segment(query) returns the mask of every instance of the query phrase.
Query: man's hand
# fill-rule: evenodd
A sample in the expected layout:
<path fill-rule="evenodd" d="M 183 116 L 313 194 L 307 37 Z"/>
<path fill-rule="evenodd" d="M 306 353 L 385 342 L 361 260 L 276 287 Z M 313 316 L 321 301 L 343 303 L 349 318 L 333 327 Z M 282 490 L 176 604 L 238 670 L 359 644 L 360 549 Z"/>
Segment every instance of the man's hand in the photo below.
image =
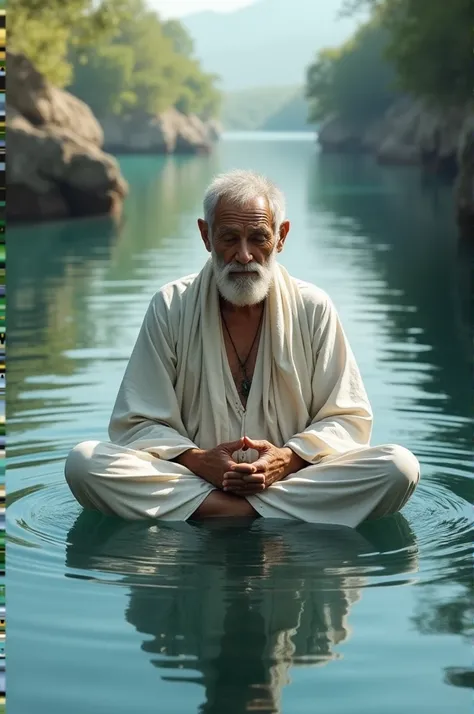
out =
<path fill-rule="evenodd" d="M 189 449 L 174 460 L 181 464 L 200 477 L 217 488 L 222 489 L 224 474 L 233 470 L 239 466 L 244 466 L 243 473 L 251 471 L 253 465 L 245 464 L 237 464 L 232 458 L 232 454 L 244 447 L 244 438 L 237 440 L 239 441 L 223 443 L 212 449 L 207 450 L 197 449 Z"/>
<path fill-rule="evenodd" d="M 250 464 L 239 464 L 224 474 L 223 485 L 224 491 L 231 492 L 237 495 L 246 496 L 258 494 L 274 483 L 303 468 L 307 463 L 287 447 L 279 448 L 265 440 L 254 441 L 248 437 L 244 437 L 243 449 L 253 449 L 259 452 L 258 460 Z"/>

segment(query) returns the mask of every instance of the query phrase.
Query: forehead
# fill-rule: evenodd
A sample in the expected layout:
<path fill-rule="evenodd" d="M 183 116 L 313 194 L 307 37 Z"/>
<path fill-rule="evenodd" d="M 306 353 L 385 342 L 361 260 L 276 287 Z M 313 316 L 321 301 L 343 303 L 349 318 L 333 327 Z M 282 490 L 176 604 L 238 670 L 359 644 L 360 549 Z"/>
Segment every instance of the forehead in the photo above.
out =
<path fill-rule="evenodd" d="M 272 223 L 272 213 L 268 202 L 263 196 L 252 200 L 243 206 L 234 203 L 228 199 L 221 199 L 216 207 L 215 218 L 214 222 L 216 226 L 227 224 L 260 224 L 271 227 Z"/>

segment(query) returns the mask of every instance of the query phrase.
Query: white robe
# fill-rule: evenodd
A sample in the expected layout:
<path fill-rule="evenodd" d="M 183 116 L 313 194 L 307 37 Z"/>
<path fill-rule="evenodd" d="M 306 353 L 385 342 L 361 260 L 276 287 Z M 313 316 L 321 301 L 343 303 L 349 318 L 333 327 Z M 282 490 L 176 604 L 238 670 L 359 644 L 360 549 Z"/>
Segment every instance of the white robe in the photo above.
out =
<path fill-rule="evenodd" d="M 370 445 L 372 413 L 357 365 L 333 305 L 328 296 L 318 288 L 291 278 L 283 267 L 277 266 L 275 282 L 268 297 L 254 375 L 246 409 L 242 406 L 228 363 L 223 339 L 217 290 L 210 260 L 200 273 L 166 285 L 153 297 L 124 377 L 110 422 L 109 435 L 112 442 L 152 453 L 164 459 L 172 459 L 191 447 L 206 449 L 237 439 L 246 434 L 254 439 L 266 439 L 277 446 L 287 445 L 309 463 L 316 463 L 323 457 Z M 255 460 L 256 454 L 247 452 L 247 460 Z"/>
<path fill-rule="evenodd" d="M 399 447 L 382 447 L 382 453 L 370 448 L 372 412 L 356 361 L 330 298 L 315 286 L 292 278 L 279 264 L 267 299 L 255 370 L 246 408 L 242 406 L 228 363 L 222 332 L 217 289 L 210 259 L 199 274 L 182 278 L 163 287 L 151 301 L 122 382 L 109 425 L 110 445 L 90 443 L 71 454 L 66 476 L 75 496 L 85 505 L 86 499 L 80 497 L 76 474 L 94 461 L 94 471 L 102 487 L 108 478 L 106 493 L 98 493 L 93 507 L 131 517 L 150 516 L 185 520 L 214 488 L 172 460 L 191 447 L 206 449 L 247 436 L 255 440 L 266 439 L 278 447 L 287 446 L 307 462 L 309 467 L 291 476 L 296 486 L 284 504 L 282 498 L 290 483 L 287 478 L 248 500 L 261 515 L 321 521 L 321 507 L 313 515 L 305 502 L 305 481 L 313 481 L 317 466 L 354 465 L 354 458 L 365 459 L 360 468 L 370 467 L 366 479 L 353 484 L 346 469 L 336 475 L 333 467 L 327 498 L 318 495 L 319 504 L 327 504 L 327 517 L 322 521 L 353 525 L 373 513 L 380 501 L 373 465 L 381 459 L 392 464 L 384 470 L 386 483 L 396 460 L 396 472 L 416 471 L 403 493 L 418 480 L 419 468 L 414 456 Z M 349 518 L 340 515 L 353 499 L 355 487 L 371 498 Z M 334 515 L 331 504 L 336 481 L 345 481 L 346 505 L 339 503 Z M 259 455 L 251 450 L 234 454 L 236 461 L 254 461 Z M 124 508 L 112 505 L 118 487 L 126 487 L 120 499 L 127 498 Z M 160 488 L 142 489 L 148 478 L 160 481 Z M 134 472 L 140 495 L 129 482 Z M 89 496 L 96 490 L 89 482 L 86 489 Z M 128 504 L 137 495 L 137 505 Z M 111 487 L 115 471 L 116 488 Z"/>

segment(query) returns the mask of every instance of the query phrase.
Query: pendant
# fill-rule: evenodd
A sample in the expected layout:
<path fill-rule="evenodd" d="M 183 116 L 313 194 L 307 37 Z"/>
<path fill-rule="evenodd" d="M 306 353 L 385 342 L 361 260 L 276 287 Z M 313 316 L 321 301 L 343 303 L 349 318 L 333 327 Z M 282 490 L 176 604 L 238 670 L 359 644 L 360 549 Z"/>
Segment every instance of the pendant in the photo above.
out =
<path fill-rule="evenodd" d="M 241 393 L 244 398 L 247 398 L 250 392 L 252 382 L 248 379 L 247 378 L 241 381 Z"/>

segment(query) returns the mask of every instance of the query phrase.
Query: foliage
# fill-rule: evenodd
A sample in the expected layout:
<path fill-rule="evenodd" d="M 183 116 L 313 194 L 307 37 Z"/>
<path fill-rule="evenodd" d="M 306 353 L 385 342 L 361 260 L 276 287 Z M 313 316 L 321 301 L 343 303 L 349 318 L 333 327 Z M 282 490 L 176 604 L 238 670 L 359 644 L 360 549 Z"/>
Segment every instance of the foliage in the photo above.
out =
<path fill-rule="evenodd" d="M 472 100 L 473 35 L 474 15 L 472 0 L 344 0 L 343 13 L 350 14 L 369 9 L 373 16 L 377 16 L 389 33 L 387 56 L 394 66 L 402 89 L 444 103 L 457 103 Z"/>
<path fill-rule="evenodd" d="M 48 0 L 8 0 L 8 44 L 10 50 L 24 53 L 47 78 L 58 86 L 63 87 L 68 83 L 72 75 L 72 67 L 67 58 L 68 45 L 72 43 L 78 46 L 91 44 L 113 34 L 121 17 L 125 16 L 126 9 L 125 1 L 120 0 Z"/>
<path fill-rule="evenodd" d="M 219 106 L 219 94 L 214 85 L 215 77 L 203 73 L 198 62 L 192 55 L 192 41 L 177 21 L 162 23 L 157 14 L 149 10 L 142 0 L 126 0 L 129 18 L 121 20 L 113 36 L 100 46 L 74 51 L 70 55 L 74 69 L 74 80 L 69 87 L 71 91 L 90 105 L 99 117 L 110 112 L 118 114 L 128 111 L 132 107 L 140 111 L 154 113 L 161 112 L 172 106 L 187 114 L 195 113 L 205 118 L 215 115 Z"/>
<path fill-rule="evenodd" d="M 70 57 L 74 71 L 74 80 L 70 89 L 76 96 L 86 99 L 94 114 L 100 117 L 110 112 L 118 114 L 136 104 L 136 95 L 128 89 L 132 80 L 134 58 L 132 48 L 112 45 L 85 52 L 71 52 Z"/>
<path fill-rule="evenodd" d="M 181 23 L 177 20 L 171 19 L 163 23 L 163 31 L 164 35 L 172 40 L 174 49 L 177 53 L 188 57 L 192 57 L 194 53 L 194 43 L 191 37 Z"/>
<path fill-rule="evenodd" d="M 339 48 L 322 50 L 307 72 L 307 95 L 311 101 L 313 121 L 335 112 L 353 124 L 365 123 L 381 114 L 395 97 L 397 91 L 423 97 L 442 105 L 461 105 L 472 100 L 473 34 L 474 17 L 471 0 L 348 0 L 344 0 L 341 11 L 342 16 L 361 12 L 370 13 L 370 19 L 354 36 L 350 41 Z"/>
<path fill-rule="evenodd" d="M 389 0 L 381 9 L 381 16 L 391 35 L 391 39 L 388 49 L 388 56 L 396 68 L 403 89 L 446 103 L 457 103 L 472 99 L 473 39 L 474 15 L 472 0 L 432 0 L 428 3 L 424 0 Z"/>
<path fill-rule="evenodd" d="M 90 105 L 98 117 L 110 113 L 118 114 L 132 110 L 156 113 L 174 106 L 186 114 L 195 113 L 206 119 L 217 114 L 220 103 L 220 94 L 215 86 L 216 78 L 203 72 L 193 54 L 193 42 L 182 25 L 176 20 L 163 22 L 156 13 L 149 9 L 144 0 L 25 0 L 11 0 L 9 8 L 9 44 L 12 49 L 25 53 L 49 80 L 61 87 L 67 86 L 70 91 Z"/>
<path fill-rule="evenodd" d="M 394 70 L 384 58 L 384 54 L 388 39 L 387 32 L 378 21 L 372 20 L 360 28 L 352 38 L 338 49 L 326 49 L 321 51 L 307 73 L 306 95 L 310 101 L 310 117 L 312 121 L 317 121 L 332 113 L 337 113 L 349 123 L 355 125 L 363 124 L 382 114 L 396 97 Z"/>

